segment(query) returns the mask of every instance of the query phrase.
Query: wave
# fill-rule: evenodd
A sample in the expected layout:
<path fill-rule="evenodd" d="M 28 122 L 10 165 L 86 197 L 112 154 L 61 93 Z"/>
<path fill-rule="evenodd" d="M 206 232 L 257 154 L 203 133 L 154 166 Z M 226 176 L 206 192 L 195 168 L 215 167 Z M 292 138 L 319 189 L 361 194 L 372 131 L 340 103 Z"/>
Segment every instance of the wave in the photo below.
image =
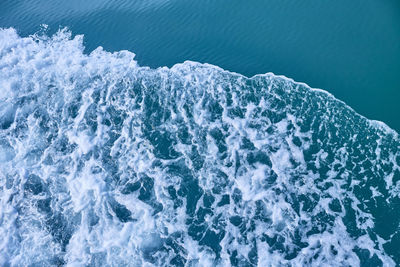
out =
<path fill-rule="evenodd" d="M 366 119 L 325 91 L 270 73 L 249 78 L 211 65 L 187 61 L 173 66 L 154 69 L 139 66 L 130 51 L 106 52 L 100 47 L 89 54 L 84 54 L 83 37 L 63 30 L 52 36 L 38 35 L 22 38 L 12 29 L 0 29 L 0 237 L 0 264 L 16 266 L 35 265 L 85 265 L 226 266 L 328 265 L 333 266 L 374 264 L 394 267 L 399 261 L 400 234 L 398 227 L 400 220 L 400 144 L 398 134 L 382 123 Z"/>

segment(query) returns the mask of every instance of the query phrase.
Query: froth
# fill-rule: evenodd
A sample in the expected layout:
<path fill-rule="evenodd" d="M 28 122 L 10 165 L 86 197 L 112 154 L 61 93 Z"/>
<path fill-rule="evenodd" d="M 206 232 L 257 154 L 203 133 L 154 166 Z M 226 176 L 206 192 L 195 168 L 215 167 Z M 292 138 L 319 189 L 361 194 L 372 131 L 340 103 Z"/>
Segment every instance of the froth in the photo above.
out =
<path fill-rule="evenodd" d="M 99 48 L 88 54 L 83 53 L 82 35 L 73 37 L 66 29 L 51 37 L 39 35 L 23 38 L 13 29 L 0 29 L 0 234 L 0 265 L 111 265 L 246 266 L 361 265 L 368 261 L 393 267 L 400 258 L 397 249 L 399 215 L 396 208 L 399 203 L 400 155 L 398 135 L 383 124 L 367 120 L 328 93 L 271 73 L 250 78 L 210 65 L 187 61 L 169 68 L 152 69 L 138 66 L 133 53 L 126 51 L 111 53 Z M 387 224 L 386 216 L 393 218 L 393 224 Z"/>

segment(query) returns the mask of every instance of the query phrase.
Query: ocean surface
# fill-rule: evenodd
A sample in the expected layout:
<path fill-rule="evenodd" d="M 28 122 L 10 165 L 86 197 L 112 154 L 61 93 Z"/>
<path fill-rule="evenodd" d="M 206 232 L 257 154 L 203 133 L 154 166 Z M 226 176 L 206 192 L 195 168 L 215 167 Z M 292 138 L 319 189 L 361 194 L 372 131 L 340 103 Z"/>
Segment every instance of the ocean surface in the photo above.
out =
<path fill-rule="evenodd" d="M 0 75 L 0 266 L 398 266 L 400 262 L 400 137 L 394 129 L 400 129 L 398 114 L 400 56 L 400 5 L 395 1 L 302 1 L 255 1 L 251 4 L 241 1 L 197 1 L 4 1 L 0 3 Z"/>
<path fill-rule="evenodd" d="M 228 70 L 248 76 L 270 72 L 289 77 L 297 81 L 304 82 L 314 88 L 321 88 L 330 92 L 361 114 L 371 119 L 383 121 L 391 127 L 400 132 L 400 78 L 400 0 L 317 0 L 313 1 L 279 0 L 253 0 L 249 2 L 241 0 L 204 0 L 200 1 L 186 0 L 88 0 L 83 2 L 79 0 L 0 0 L 0 27 L 14 27 L 23 37 L 39 31 L 41 23 L 49 25 L 49 33 L 54 33 L 61 27 L 67 27 L 75 34 L 84 34 L 85 51 L 89 52 L 102 45 L 107 51 L 129 50 L 136 54 L 136 59 L 140 65 L 153 67 L 170 66 L 188 60 L 216 65 Z"/>

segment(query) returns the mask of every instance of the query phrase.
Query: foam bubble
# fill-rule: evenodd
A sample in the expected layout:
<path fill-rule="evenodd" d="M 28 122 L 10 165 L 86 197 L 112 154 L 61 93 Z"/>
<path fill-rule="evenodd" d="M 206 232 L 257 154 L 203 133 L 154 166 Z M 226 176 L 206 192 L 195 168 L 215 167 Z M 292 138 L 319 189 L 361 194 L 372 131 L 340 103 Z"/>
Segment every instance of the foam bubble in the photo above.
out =
<path fill-rule="evenodd" d="M 187 61 L 169 68 L 152 69 L 138 66 L 133 53 L 126 51 L 111 53 L 99 48 L 88 54 L 83 54 L 82 36 L 73 36 L 65 29 L 51 37 L 40 35 L 22 38 L 12 29 L 0 29 L 0 38 L 0 200 L 0 265 L 55 265 L 192 266 L 232 266 L 325 265 L 335 266 L 373 264 L 393 267 L 400 258 L 398 251 L 398 211 L 400 179 L 400 143 L 397 133 L 381 123 L 367 120 L 328 93 L 271 73 L 248 78 L 211 65 Z"/>

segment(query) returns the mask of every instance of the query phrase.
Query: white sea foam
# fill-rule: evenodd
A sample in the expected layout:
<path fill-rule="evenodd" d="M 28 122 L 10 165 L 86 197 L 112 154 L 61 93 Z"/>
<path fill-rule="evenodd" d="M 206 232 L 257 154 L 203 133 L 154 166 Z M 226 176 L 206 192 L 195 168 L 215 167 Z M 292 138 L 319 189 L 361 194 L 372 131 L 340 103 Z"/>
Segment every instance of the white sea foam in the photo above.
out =
<path fill-rule="evenodd" d="M 382 195 L 389 205 L 399 197 L 397 174 L 400 160 L 398 135 L 383 124 L 366 120 L 325 91 L 311 89 L 306 85 L 269 73 L 248 78 L 211 65 L 187 61 L 169 68 L 152 69 L 138 66 L 133 53 L 126 51 L 109 53 L 99 48 L 88 55 L 83 53 L 82 36 L 74 36 L 64 29 L 52 37 L 40 36 L 20 38 L 14 29 L 0 29 L 0 189 L 0 265 L 24 266 L 31 265 L 155 266 L 166 265 L 209 266 L 219 265 L 298 266 L 310 265 L 353 266 L 362 264 L 361 253 L 369 253 L 367 260 L 377 259 L 386 266 L 395 266 L 395 257 L 388 246 L 397 230 L 392 230 L 390 238 L 380 227 L 381 220 L 369 206 L 379 202 Z M 371 200 L 356 192 L 365 189 Z"/>

